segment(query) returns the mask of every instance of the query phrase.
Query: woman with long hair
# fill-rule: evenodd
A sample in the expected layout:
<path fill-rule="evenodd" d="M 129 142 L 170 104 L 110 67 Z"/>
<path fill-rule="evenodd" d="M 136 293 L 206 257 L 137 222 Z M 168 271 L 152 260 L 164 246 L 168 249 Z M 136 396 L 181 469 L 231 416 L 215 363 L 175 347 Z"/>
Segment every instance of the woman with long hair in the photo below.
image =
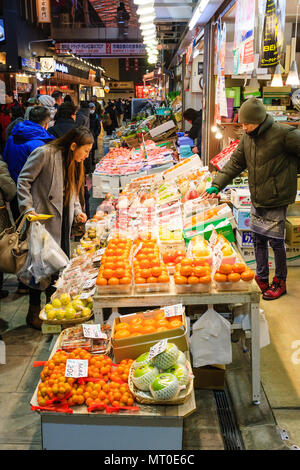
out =
<path fill-rule="evenodd" d="M 94 142 L 94 137 L 86 127 L 79 127 L 73 129 L 63 136 L 42 147 L 35 149 L 30 155 L 18 179 L 17 191 L 20 211 L 25 211 L 34 215 L 41 213 L 54 216 L 45 222 L 45 227 L 55 240 L 61 247 L 68 257 L 70 256 L 70 241 L 71 229 L 73 221 L 84 223 L 87 219 L 80 203 L 80 195 L 84 182 L 84 160 L 88 157 Z M 40 328 L 41 324 L 39 317 L 41 291 L 30 289 L 29 311 L 26 320 L 27 324 L 35 328 Z M 46 293 L 46 301 L 48 302 L 53 292 L 53 288 L 47 288 Z"/>

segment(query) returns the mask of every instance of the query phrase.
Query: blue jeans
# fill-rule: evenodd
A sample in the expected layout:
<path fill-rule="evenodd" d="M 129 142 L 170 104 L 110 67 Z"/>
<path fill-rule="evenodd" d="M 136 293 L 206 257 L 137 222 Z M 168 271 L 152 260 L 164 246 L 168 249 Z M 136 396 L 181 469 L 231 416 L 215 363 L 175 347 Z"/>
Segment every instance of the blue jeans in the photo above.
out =
<path fill-rule="evenodd" d="M 262 235 L 253 232 L 253 237 L 255 254 L 257 267 L 256 268 L 256 272 L 259 277 L 264 280 L 269 280 L 268 248 L 268 241 L 270 245 L 274 252 L 275 264 L 275 276 L 280 280 L 286 281 L 287 275 L 286 253 L 284 239 L 280 239 L 272 238 Z"/>

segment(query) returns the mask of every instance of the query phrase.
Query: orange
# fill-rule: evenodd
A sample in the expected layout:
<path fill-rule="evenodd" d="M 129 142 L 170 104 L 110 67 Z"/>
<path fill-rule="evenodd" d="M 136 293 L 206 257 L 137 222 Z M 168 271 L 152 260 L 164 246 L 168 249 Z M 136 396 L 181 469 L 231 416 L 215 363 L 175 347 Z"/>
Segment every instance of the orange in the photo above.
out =
<path fill-rule="evenodd" d="M 119 279 L 123 277 L 124 277 L 125 273 L 125 270 L 122 268 L 117 268 L 115 271 L 115 277 L 119 278 Z"/>
<path fill-rule="evenodd" d="M 107 285 L 107 279 L 106 279 L 102 277 L 98 277 L 96 282 L 98 286 L 99 285 L 102 286 Z"/>
<path fill-rule="evenodd" d="M 155 326 L 156 324 L 156 323 L 155 319 L 151 318 L 144 320 L 143 325 L 144 326 Z"/>
<path fill-rule="evenodd" d="M 164 311 L 160 311 L 156 313 L 154 319 L 155 317 L 156 322 L 157 321 L 161 319 L 164 319 L 165 318 L 165 314 Z"/>
<path fill-rule="evenodd" d="M 154 283 L 161 282 L 158 280 L 160 279 L 153 276 L 149 276 L 147 279 L 147 283 Z"/>
<path fill-rule="evenodd" d="M 249 281 L 253 280 L 254 276 L 254 272 L 252 270 L 246 269 L 241 275 L 241 279 L 244 281 Z"/>
<path fill-rule="evenodd" d="M 224 274 L 218 272 L 216 273 L 214 278 L 216 282 L 227 282 L 227 276 Z"/>
<path fill-rule="evenodd" d="M 123 277 L 119 280 L 120 284 L 125 285 L 127 285 L 131 283 L 131 278 L 129 276 L 125 276 Z"/>
<path fill-rule="evenodd" d="M 130 337 L 134 337 L 139 336 L 143 333 L 140 332 L 132 332 L 130 335 Z"/>
<path fill-rule="evenodd" d="M 240 273 L 240 274 L 244 272 L 246 269 L 246 265 L 242 263 L 237 263 L 233 265 L 233 272 L 236 273 Z"/>
<path fill-rule="evenodd" d="M 187 284 L 187 277 L 180 275 L 174 275 L 174 278 L 175 284 L 182 285 Z"/>
<path fill-rule="evenodd" d="M 141 260 L 140 264 L 140 268 L 143 269 L 151 268 L 150 267 L 150 263 L 148 259 L 144 259 L 142 260 Z"/>
<path fill-rule="evenodd" d="M 169 329 L 178 328 L 182 326 L 182 322 L 179 320 L 171 320 L 169 323 Z"/>
<path fill-rule="evenodd" d="M 181 265 L 184 266 L 192 266 L 193 262 L 193 259 L 189 258 L 183 258 L 181 261 Z"/>
<path fill-rule="evenodd" d="M 111 277 L 108 281 L 108 285 L 119 285 L 119 279 L 116 277 Z"/>
<path fill-rule="evenodd" d="M 122 339 L 126 338 L 130 336 L 130 331 L 128 329 L 124 329 L 116 332 L 114 337 L 116 338 L 114 339 Z"/>
<path fill-rule="evenodd" d="M 194 276 L 189 276 L 187 282 L 188 280 L 188 284 L 198 284 L 198 277 Z"/>
<path fill-rule="evenodd" d="M 207 268 L 203 266 L 195 266 L 193 270 L 194 271 L 194 275 L 198 277 L 205 276 L 207 272 Z"/>
<path fill-rule="evenodd" d="M 228 264 L 222 264 L 219 269 L 219 272 L 223 274 L 230 274 L 232 271 L 232 265 Z"/>
<path fill-rule="evenodd" d="M 204 284 L 209 284 L 211 281 L 211 276 L 212 275 L 208 274 L 204 276 L 201 276 L 199 279 L 199 283 Z"/>
<path fill-rule="evenodd" d="M 114 270 L 115 268 L 115 263 L 111 261 L 106 261 L 108 262 L 103 263 L 103 267 L 106 269 L 110 269 Z"/>
<path fill-rule="evenodd" d="M 141 334 L 141 324 L 135 324 L 133 325 L 129 325 L 130 332 L 132 333 L 136 333 Z"/>
<path fill-rule="evenodd" d="M 115 330 L 118 331 L 122 330 L 123 329 L 128 329 L 129 327 L 129 325 L 128 324 L 124 322 L 121 322 L 115 325 Z"/>
<path fill-rule="evenodd" d="M 151 269 L 141 269 L 140 273 L 141 277 L 145 278 L 149 278 L 151 275 Z"/>
<path fill-rule="evenodd" d="M 169 327 L 169 323 L 167 319 L 163 318 L 159 320 L 156 323 L 157 328 L 163 327 L 167 328 Z"/>
<path fill-rule="evenodd" d="M 228 281 L 231 282 L 236 282 L 240 281 L 240 274 L 238 273 L 230 273 L 232 274 L 228 274 Z"/>
<path fill-rule="evenodd" d="M 135 284 L 144 284 L 146 283 L 146 279 L 142 277 L 136 277 L 135 280 Z"/>
<path fill-rule="evenodd" d="M 114 270 L 110 269 L 104 269 L 103 272 L 103 277 L 107 279 L 109 279 L 113 277 L 114 275 Z"/>
<path fill-rule="evenodd" d="M 146 326 L 142 326 L 141 329 L 142 334 L 150 334 L 156 332 L 156 328 L 154 326 L 148 325 L 144 325 Z"/>
<path fill-rule="evenodd" d="M 185 276 L 187 277 L 191 275 L 192 271 L 192 266 L 190 265 L 183 265 L 181 262 L 180 275 Z M 183 259 L 182 261 L 184 261 Z"/>
<path fill-rule="evenodd" d="M 131 320 L 130 321 L 130 325 L 140 325 L 143 321 L 144 320 L 140 317 L 136 317 Z"/>
<path fill-rule="evenodd" d="M 162 268 L 160 267 L 154 266 L 153 268 L 152 266 L 151 273 L 152 271 L 152 276 L 157 277 L 161 275 L 162 273 Z"/>
<path fill-rule="evenodd" d="M 157 278 L 155 279 L 157 279 L 156 282 L 163 283 L 168 283 L 170 280 L 169 276 L 167 274 L 163 274 Z"/>
<path fill-rule="evenodd" d="M 156 332 L 163 332 L 169 330 L 169 327 L 165 326 L 160 326 L 162 327 L 158 327 L 156 330 Z"/>

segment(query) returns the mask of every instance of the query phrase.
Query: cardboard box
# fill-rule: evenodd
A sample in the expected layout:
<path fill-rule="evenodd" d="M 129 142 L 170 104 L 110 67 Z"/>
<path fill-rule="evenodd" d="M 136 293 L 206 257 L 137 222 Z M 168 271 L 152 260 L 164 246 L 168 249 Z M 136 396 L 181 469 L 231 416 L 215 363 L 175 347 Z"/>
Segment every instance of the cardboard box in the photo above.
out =
<path fill-rule="evenodd" d="M 236 230 L 236 240 L 238 245 L 243 248 L 248 247 L 253 247 L 253 239 L 252 232 L 250 231 L 242 231 Z"/>
<path fill-rule="evenodd" d="M 248 230 L 249 232 L 250 226 L 250 208 L 248 209 L 238 209 L 235 207 L 233 207 L 233 213 L 237 226 L 238 230 Z"/>
<path fill-rule="evenodd" d="M 101 175 L 93 172 L 92 176 L 93 198 L 104 198 L 107 193 L 111 193 L 115 196 L 118 196 L 120 191 L 120 180 L 119 176 Z"/>
<path fill-rule="evenodd" d="M 293 217 L 291 216 L 286 218 L 286 240 L 289 245 L 295 245 L 300 246 L 300 217 Z"/>
<path fill-rule="evenodd" d="M 237 209 L 251 206 L 251 199 L 250 192 L 248 188 L 235 188 L 237 189 L 232 188 L 231 191 L 231 201 L 234 207 L 238 208 Z"/>
<path fill-rule="evenodd" d="M 124 315 L 115 319 L 114 321 L 112 333 L 112 344 L 116 363 L 118 363 L 124 359 L 135 359 L 140 355 L 148 351 L 154 345 L 163 339 L 168 338 L 170 342 L 174 343 L 183 352 L 188 350 L 187 324 L 185 314 L 182 315 L 183 323 L 181 327 L 161 332 L 148 334 L 122 339 L 114 339 L 115 325 L 121 322 L 128 322 L 135 317 L 141 316 L 145 318 L 153 318 L 157 312 L 162 309 L 149 311 L 128 315 Z"/>
<path fill-rule="evenodd" d="M 204 236 L 205 240 L 209 240 L 214 228 L 218 234 L 222 234 L 229 242 L 235 242 L 235 239 L 230 221 L 226 218 L 222 219 L 219 219 L 215 221 L 202 224 L 191 228 L 192 229 L 183 230 L 183 237 L 187 246 L 192 238 L 198 235 Z"/>
<path fill-rule="evenodd" d="M 287 267 L 300 267 L 300 246 L 286 246 Z M 243 248 L 238 245 L 237 246 L 247 266 L 252 269 L 256 269 L 256 260 L 254 250 L 254 248 Z M 274 254 L 273 250 L 269 246 L 268 251 L 269 260 L 268 264 L 270 269 L 275 269 L 275 261 Z"/>
<path fill-rule="evenodd" d="M 222 390 L 224 390 L 225 384 L 225 375 L 226 369 L 225 365 L 211 365 L 209 366 L 205 366 L 197 368 L 193 368 L 194 380 L 194 388 L 197 389 Z"/>
<path fill-rule="evenodd" d="M 171 168 L 168 169 L 163 172 L 163 176 L 165 180 L 174 180 L 179 176 L 183 174 L 187 173 L 193 170 L 197 170 L 203 167 L 203 164 L 200 158 L 197 154 L 194 154 L 194 155 L 190 157 L 185 159 Z"/>
<path fill-rule="evenodd" d="M 170 120 L 165 123 L 152 129 L 149 131 L 152 138 L 153 138 L 175 127 L 175 122 L 174 124 L 173 120 Z"/>

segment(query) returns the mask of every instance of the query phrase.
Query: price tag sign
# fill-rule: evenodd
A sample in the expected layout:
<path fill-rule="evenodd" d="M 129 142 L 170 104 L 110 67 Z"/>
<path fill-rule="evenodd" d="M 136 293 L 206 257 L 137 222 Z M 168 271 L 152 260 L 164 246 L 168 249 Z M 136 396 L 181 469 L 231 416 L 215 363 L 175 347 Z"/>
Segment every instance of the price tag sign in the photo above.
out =
<path fill-rule="evenodd" d="M 83 286 L 84 291 L 86 289 L 90 289 L 95 286 L 96 282 L 96 278 L 92 279 L 90 279 L 85 282 Z"/>
<path fill-rule="evenodd" d="M 83 331 L 84 337 L 88 338 L 99 339 L 107 339 L 107 335 L 101 331 L 101 327 L 100 324 L 82 324 Z"/>
<path fill-rule="evenodd" d="M 103 255 L 105 251 L 105 248 L 103 248 L 101 249 L 96 251 L 93 258 L 93 262 L 95 263 L 101 261 Z"/>
<path fill-rule="evenodd" d="M 87 377 L 88 375 L 88 360 L 68 359 L 67 358 L 65 372 L 65 377 L 70 377 L 74 378 Z"/>
<path fill-rule="evenodd" d="M 212 279 L 214 279 L 215 274 L 221 266 L 223 258 L 223 253 L 219 244 L 215 247 L 213 255 L 213 262 L 212 275 Z"/>
<path fill-rule="evenodd" d="M 217 233 L 215 229 L 213 229 L 212 233 L 209 240 L 209 243 L 212 249 L 216 244 L 218 239 Z"/>
<path fill-rule="evenodd" d="M 150 348 L 149 355 L 149 360 L 153 358 L 159 354 L 165 351 L 167 347 L 167 344 L 168 338 L 164 339 Z"/>
<path fill-rule="evenodd" d="M 57 334 L 61 333 L 61 325 L 52 325 L 43 323 L 42 326 L 42 334 Z"/>
<path fill-rule="evenodd" d="M 85 300 L 94 295 L 96 291 L 96 286 L 94 289 L 88 292 L 82 293 L 79 298 L 81 300 Z"/>
<path fill-rule="evenodd" d="M 88 279 L 92 279 L 98 276 L 99 271 L 97 270 L 93 272 L 88 275 Z"/>
<path fill-rule="evenodd" d="M 183 311 L 183 305 L 181 304 L 175 304 L 177 305 L 167 306 L 163 308 L 165 315 L 166 318 L 175 316 L 180 315 L 182 315 Z"/>

